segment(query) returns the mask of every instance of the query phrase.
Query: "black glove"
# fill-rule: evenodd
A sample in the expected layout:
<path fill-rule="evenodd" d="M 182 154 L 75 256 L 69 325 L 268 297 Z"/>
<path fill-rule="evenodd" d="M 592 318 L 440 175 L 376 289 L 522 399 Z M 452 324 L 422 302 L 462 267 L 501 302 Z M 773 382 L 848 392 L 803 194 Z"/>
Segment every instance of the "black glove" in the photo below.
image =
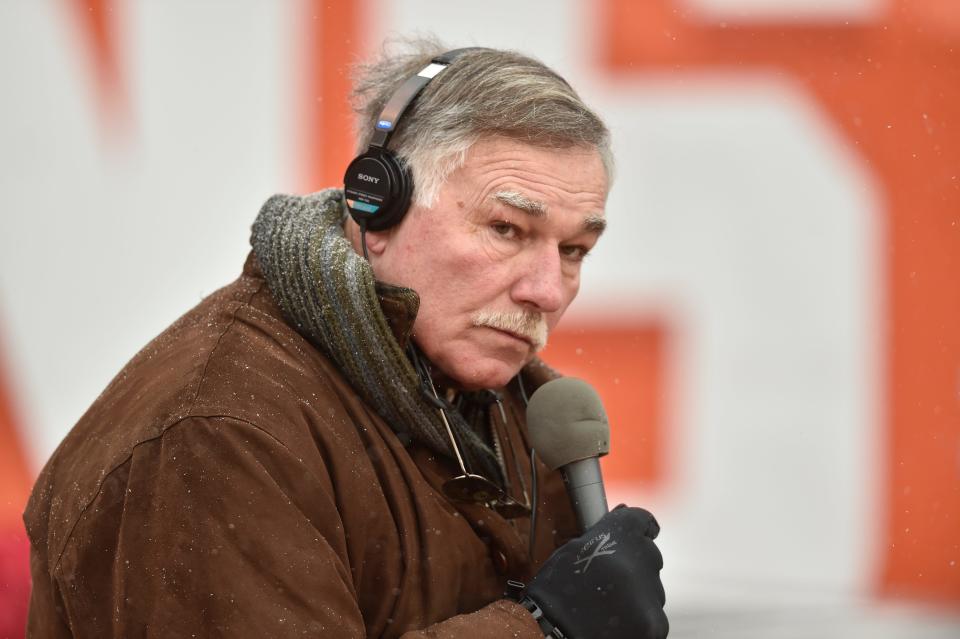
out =
<path fill-rule="evenodd" d="M 584 534 L 570 541 L 555 551 L 527 587 L 526 597 L 542 609 L 543 617 L 569 639 L 661 639 L 667 636 L 669 625 L 664 611 L 665 595 L 659 574 L 663 564 L 661 553 L 653 542 L 660 530 L 656 519 L 646 510 L 621 506 L 607 514 Z"/>

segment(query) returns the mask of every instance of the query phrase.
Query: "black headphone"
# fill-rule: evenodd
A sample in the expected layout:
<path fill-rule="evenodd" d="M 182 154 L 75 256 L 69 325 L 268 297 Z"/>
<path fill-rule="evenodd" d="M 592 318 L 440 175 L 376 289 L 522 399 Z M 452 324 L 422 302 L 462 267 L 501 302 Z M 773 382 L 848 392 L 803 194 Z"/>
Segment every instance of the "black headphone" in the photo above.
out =
<path fill-rule="evenodd" d="M 345 202 L 351 216 L 363 230 L 381 231 L 399 223 L 408 209 L 413 191 L 413 180 L 408 169 L 402 165 L 394 153 L 387 149 L 387 144 L 402 115 L 417 96 L 429 82 L 443 71 L 460 55 L 478 47 L 470 47 L 449 51 L 432 59 L 430 64 L 415 75 L 407 79 L 390 98 L 377 119 L 374 134 L 367 150 L 352 161 L 347 168 L 344 177 Z"/>

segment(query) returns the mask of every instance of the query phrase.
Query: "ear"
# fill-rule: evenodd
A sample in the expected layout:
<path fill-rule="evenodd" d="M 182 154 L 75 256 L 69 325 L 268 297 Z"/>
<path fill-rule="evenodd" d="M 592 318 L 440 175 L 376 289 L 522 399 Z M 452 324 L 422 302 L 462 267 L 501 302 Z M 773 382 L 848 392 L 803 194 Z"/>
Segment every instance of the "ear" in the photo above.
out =
<path fill-rule="evenodd" d="M 376 255 L 382 255 L 389 241 L 392 234 L 392 229 L 389 229 L 381 231 L 367 231 L 366 236 L 366 242 L 369 253 Z"/>
<path fill-rule="evenodd" d="M 384 231 L 368 231 L 366 235 L 366 240 L 368 252 L 373 255 L 381 255 L 385 249 L 392 231 L 388 229 Z M 344 231 L 347 238 L 357 253 L 362 255 L 362 250 L 359 225 L 352 218 L 347 217 L 344 227 Z"/>

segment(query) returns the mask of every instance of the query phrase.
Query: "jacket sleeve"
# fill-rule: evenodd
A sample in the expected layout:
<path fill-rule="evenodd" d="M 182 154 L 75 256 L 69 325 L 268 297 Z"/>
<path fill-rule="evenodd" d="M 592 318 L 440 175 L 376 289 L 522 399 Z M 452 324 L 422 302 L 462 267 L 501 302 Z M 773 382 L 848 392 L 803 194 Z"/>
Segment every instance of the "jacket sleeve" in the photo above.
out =
<path fill-rule="evenodd" d="M 252 424 L 226 417 L 188 418 L 166 430 L 162 436 L 136 446 L 130 460 L 107 477 L 97 498 L 84 512 L 53 570 L 64 599 L 67 622 L 76 637 L 185 636 L 365 638 L 365 626 L 352 582 L 346 540 L 327 473 L 310 472 L 294 452 Z M 542 637 L 532 617 L 515 603 L 498 601 L 470 615 L 460 615 L 420 631 L 403 634 L 404 639 L 459 637 Z"/>
<path fill-rule="evenodd" d="M 402 635 L 400 639 L 460 639 L 467 637 L 478 639 L 543 639 L 544 635 L 530 613 L 517 603 L 507 600 L 498 600 L 473 613 L 459 615 L 417 631 L 411 631 Z"/>
<path fill-rule="evenodd" d="M 67 618 L 75 637 L 183 636 L 277 637 L 364 637 L 364 628 L 348 570 L 341 558 L 346 556 L 343 531 L 324 478 L 305 476 L 305 467 L 291 451 L 254 425 L 227 418 L 189 418 L 167 429 L 162 436 L 136 446 L 131 459 L 105 479 L 99 495 L 80 518 L 55 570 L 65 597 Z"/>

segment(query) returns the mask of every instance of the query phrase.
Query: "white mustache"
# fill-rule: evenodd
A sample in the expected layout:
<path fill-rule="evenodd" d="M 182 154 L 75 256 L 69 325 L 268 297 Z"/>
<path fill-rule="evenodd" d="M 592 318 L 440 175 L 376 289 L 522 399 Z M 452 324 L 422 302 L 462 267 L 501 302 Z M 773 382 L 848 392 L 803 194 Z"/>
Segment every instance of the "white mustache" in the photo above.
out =
<path fill-rule="evenodd" d="M 474 326 L 484 326 L 507 331 L 523 336 L 531 342 L 535 351 L 540 351 L 547 345 L 548 329 L 544 314 L 530 311 L 501 312 L 501 311 L 482 310 L 473 314 L 471 318 Z"/>

